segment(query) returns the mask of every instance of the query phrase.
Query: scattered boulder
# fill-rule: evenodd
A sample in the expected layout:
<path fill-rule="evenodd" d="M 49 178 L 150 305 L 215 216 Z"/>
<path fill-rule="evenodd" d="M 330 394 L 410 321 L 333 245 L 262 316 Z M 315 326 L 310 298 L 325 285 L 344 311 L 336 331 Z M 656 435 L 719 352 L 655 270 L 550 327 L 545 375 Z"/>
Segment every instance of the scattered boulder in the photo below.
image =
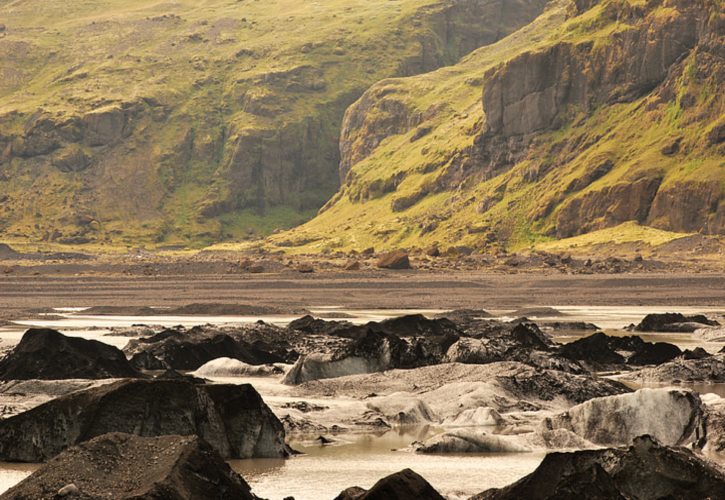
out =
<path fill-rule="evenodd" d="M 361 269 L 361 265 L 359 261 L 349 261 L 344 267 L 345 270 L 350 271 L 357 271 Z"/>
<path fill-rule="evenodd" d="M 139 372 L 130 364 L 121 350 L 99 341 L 67 336 L 50 329 L 28 329 L 15 348 L 0 361 L 0 380 L 18 380 L 41 379 L 49 380 L 78 379 L 131 378 L 142 376 Z"/>
<path fill-rule="evenodd" d="M 618 446 L 631 442 L 635 437 L 646 434 L 650 435 L 665 445 L 680 446 L 699 444 L 704 444 L 705 432 L 704 406 L 697 393 L 685 390 L 667 389 L 641 389 L 633 393 L 595 398 L 584 402 L 556 416 L 547 418 L 541 423 L 540 430 L 541 434 L 562 429 L 571 432 L 595 445 Z"/>
<path fill-rule="evenodd" d="M 13 260 L 18 258 L 22 255 L 17 252 L 10 246 L 4 243 L 0 243 L 0 260 Z"/>
<path fill-rule="evenodd" d="M 433 245 L 426 250 L 426 255 L 430 257 L 439 257 L 441 254 L 439 247 L 437 245 Z"/>
<path fill-rule="evenodd" d="M 696 315 L 686 316 L 680 313 L 664 313 L 662 314 L 648 314 L 639 324 L 634 327 L 634 330 L 644 332 L 693 332 L 704 326 L 719 326 L 719 322 L 709 319 L 703 315 Z"/>
<path fill-rule="evenodd" d="M 716 467 L 687 449 L 663 446 L 650 436 L 643 436 L 635 439 L 628 449 L 609 449 L 578 451 L 571 453 L 549 453 L 533 473 L 504 488 L 488 490 L 473 497 L 469 500 L 516 500 L 520 499 L 537 500 L 586 498 L 591 499 L 635 499 L 652 500 L 666 498 L 697 500 L 704 498 L 721 498 L 725 487 L 725 474 Z"/>
<path fill-rule="evenodd" d="M 157 498 L 199 500 L 211 498 L 229 500 L 251 500 L 257 497 L 251 494 L 249 485 L 225 463 L 223 459 L 212 447 L 196 436 L 181 436 L 139 437 L 131 434 L 109 433 L 100 436 L 64 451 L 0 497 L 4 500 L 14 500 L 68 497 L 88 500 Z"/>
<path fill-rule="evenodd" d="M 380 480 L 371 488 L 367 491 L 358 487 L 349 488 L 340 493 L 335 500 L 388 500 L 392 499 L 401 500 L 445 500 L 442 496 L 422 477 L 410 469 L 405 469 L 401 471 L 388 476 Z"/>
<path fill-rule="evenodd" d="M 412 269 L 407 252 L 401 250 L 397 250 L 381 255 L 375 264 L 379 268 L 395 270 L 401 270 Z"/>
<path fill-rule="evenodd" d="M 289 455 L 282 425 L 251 385 L 196 385 L 183 380 L 135 380 L 121 381 L 72 393 L 50 401 L 0 422 L 0 460 L 10 461 L 37 462 L 48 460 L 68 447 L 109 432 L 123 432 L 148 437 L 174 434 L 200 436 L 225 458 L 282 457 Z"/>
<path fill-rule="evenodd" d="M 296 269 L 299 273 L 306 274 L 314 273 L 315 271 L 314 267 L 310 264 L 309 264 L 304 263 L 297 266 Z"/>

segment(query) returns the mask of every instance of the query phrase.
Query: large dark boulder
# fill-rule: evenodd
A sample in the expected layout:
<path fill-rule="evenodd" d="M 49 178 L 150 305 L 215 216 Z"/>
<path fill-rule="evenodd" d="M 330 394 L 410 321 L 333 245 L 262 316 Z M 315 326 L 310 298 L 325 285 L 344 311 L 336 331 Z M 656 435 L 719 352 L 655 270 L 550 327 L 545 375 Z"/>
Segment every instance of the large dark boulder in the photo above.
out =
<path fill-rule="evenodd" d="M 683 355 L 681 350 L 673 344 L 659 342 L 655 343 L 647 342 L 637 336 L 616 337 L 607 335 L 601 331 L 589 336 L 561 346 L 559 350 L 560 355 L 569 359 L 588 363 L 594 368 L 612 367 L 618 365 L 633 365 L 637 366 L 653 364 L 662 364 Z"/>
<path fill-rule="evenodd" d="M 718 321 L 710 320 L 704 315 L 696 315 L 686 316 L 680 313 L 664 313 L 660 314 L 649 314 L 633 329 L 643 332 L 692 332 L 699 328 L 710 326 L 719 326 Z"/>
<path fill-rule="evenodd" d="M 138 379 L 121 381 L 77 392 L 52 400 L 23 413 L 0 421 L 0 461 L 38 462 L 48 460 L 70 446 L 109 432 L 124 432 L 141 436 L 182 435 L 197 435 L 206 441 L 225 458 L 283 457 L 288 454 L 282 425 L 251 385 L 197 385 L 184 380 L 147 380 Z"/>
<path fill-rule="evenodd" d="M 725 491 L 725 475 L 717 468 L 688 449 L 662 446 L 649 436 L 643 436 L 635 439 L 633 444 L 627 449 L 612 448 L 608 449 L 580 451 L 572 453 L 550 453 L 533 473 L 504 488 L 488 490 L 475 496 L 470 500 L 513 500 L 584 499 L 595 500 L 628 499 L 652 500 L 670 498 L 698 500 L 706 498 L 722 498 Z"/>
<path fill-rule="evenodd" d="M 216 331 L 209 331 L 196 327 L 187 331 L 182 329 L 167 329 L 151 337 L 131 340 L 124 350 L 131 358 L 131 363 L 139 369 L 152 370 L 166 369 L 185 370 L 195 370 L 211 360 L 223 357 L 237 359 L 248 364 L 257 365 L 280 362 L 285 362 L 284 358 L 273 352 L 266 351 L 257 344 L 236 339 L 229 335 Z"/>
<path fill-rule="evenodd" d="M 337 500 L 443 500 L 442 496 L 422 477 L 410 469 L 405 469 L 379 480 L 374 486 L 367 491 L 358 487 L 352 487 L 345 490 L 336 497 Z"/>
<path fill-rule="evenodd" d="M 376 266 L 383 269 L 400 270 L 412 269 L 407 252 L 401 250 L 397 250 L 381 255 L 377 261 Z"/>
<path fill-rule="evenodd" d="M 73 499 L 96 500 L 112 498 L 120 500 L 162 499 L 175 500 L 251 500 L 255 498 L 245 480 L 232 470 L 215 450 L 196 436 L 139 437 L 134 435 L 119 433 L 108 433 L 70 448 L 51 460 L 23 481 L 0 496 L 3 500 L 50 499 L 64 496 Z"/>
<path fill-rule="evenodd" d="M 66 336 L 57 331 L 49 329 L 29 329 L 23 336 L 19 344 L 0 361 L 0 380 L 18 380 L 39 379 L 54 380 L 78 378 L 83 379 L 128 378 L 139 377 L 140 373 L 130 364 L 120 349 L 98 341 Z"/>

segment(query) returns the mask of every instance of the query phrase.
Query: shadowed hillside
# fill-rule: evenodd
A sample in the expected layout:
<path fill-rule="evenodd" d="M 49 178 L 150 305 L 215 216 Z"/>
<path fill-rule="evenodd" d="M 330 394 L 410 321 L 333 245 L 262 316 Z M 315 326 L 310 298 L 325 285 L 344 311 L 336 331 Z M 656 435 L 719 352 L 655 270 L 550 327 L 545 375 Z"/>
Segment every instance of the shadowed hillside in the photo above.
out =
<path fill-rule="evenodd" d="M 65 243 L 149 244 L 206 243 L 227 239 L 242 239 L 308 220 L 339 188 L 339 135 L 344 110 L 374 83 L 386 77 L 414 75 L 456 62 L 464 54 L 497 40 L 535 18 L 544 6 L 544 0 L 361 0 L 357 1 L 247 0 L 219 0 L 163 2 L 116 0 L 59 2 L 0 0 L 0 235 L 7 241 L 43 241 Z"/>

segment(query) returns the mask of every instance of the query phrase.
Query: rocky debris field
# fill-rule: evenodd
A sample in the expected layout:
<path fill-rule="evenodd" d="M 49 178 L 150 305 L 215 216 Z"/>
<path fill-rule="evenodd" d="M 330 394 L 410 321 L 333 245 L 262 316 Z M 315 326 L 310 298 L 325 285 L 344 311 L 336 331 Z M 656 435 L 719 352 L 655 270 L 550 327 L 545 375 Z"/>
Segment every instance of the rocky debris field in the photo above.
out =
<path fill-rule="evenodd" d="M 698 338 L 721 327 L 722 315 L 651 314 L 630 332 L 604 333 L 593 324 L 568 320 L 566 315 L 552 308 L 522 308 L 512 313 L 515 319 L 497 319 L 483 309 L 460 309 L 432 316 L 414 314 L 363 323 L 306 314 L 284 326 L 265 323 L 164 328 L 140 325 L 111 332 L 129 340 L 123 351 L 94 340 L 68 336 L 52 330 L 30 330 L 0 362 L 0 460 L 48 463 L 5 496 L 20 499 L 41 491 L 94 499 L 117 474 L 118 498 L 153 497 L 155 491 L 182 492 L 180 498 L 208 498 L 209 490 L 219 495 L 252 495 L 244 480 L 229 471 L 223 459 L 284 458 L 294 453 L 287 443 L 292 436 L 314 438 L 322 445 L 333 446 L 348 433 L 374 433 L 407 426 L 430 426 L 440 430 L 399 451 L 412 454 L 550 453 L 537 471 L 506 488 L 481 492 L 479 498 L 518 498 L 540 481 L 540 498 L 556 498 L 574 491 L 580 482 L 609 498 L 613 491 L 626 498 L 656 498 L 643 493 L 635 478 L 667 469 L 666 476 L 655 491 L 676 497 L 686 490 L 705 495 L 721 486 L 725 451 L 725 398 L 688 389 L 687 383 L 711 384 L 725 380 L 725 348 L 684 350 L 668 342 L 652 342 L 637 335 L 670 325 L 697 324 L 697 333 L 681 333 Z M 417 473 L 406 469 L 366 489 L 352 486 L 339 494 L 341 499 L 442 498 L 439 492 Z M 136 478 L 128 459 L 141 456 L 141 449 L 156 450 L 138 460 L 149 472 Z M 74 466 L 112 471 L 96 481 L 87 474 L 68 474 Z M 552 336 L 562 332 L 578 332 L 579 339 L 560 344 Z M 681 387 L 639 389 L 636 384 L 652 381 Z M 179 477 L 178 470 L 195 470 L 195 479 Z M 557 318 L 540 325 L 525 316 Z"/>

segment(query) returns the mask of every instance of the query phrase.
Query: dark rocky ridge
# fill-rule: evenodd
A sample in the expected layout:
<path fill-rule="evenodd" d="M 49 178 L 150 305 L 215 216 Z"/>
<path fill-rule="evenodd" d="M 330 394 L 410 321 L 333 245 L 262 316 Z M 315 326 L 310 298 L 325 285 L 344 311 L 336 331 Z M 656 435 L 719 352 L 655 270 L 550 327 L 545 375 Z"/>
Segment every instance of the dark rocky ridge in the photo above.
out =
<path fill-rule="evenodd" d="M 193 436 L 166 436 L 150 438 L 118 433 L 105 434 L 68 449 L 51 460 L 30 476 L 0 496 L 4 500 L 47 499 L 65 497 L 74 499 L 93 500 L 112 498 L 120 500 L 133 499 L 204 500 L 213 498 L 220 500 L 251 500 L 257 497 L 251 494 L 249 485 L 225 463 L 221 456 L 200 438 Z M 69 493 L 63 495 L 58 493 L 65 490 Z"/>
<path fill-rule="evenodd" d="M 720 498 L 725 490 L 725 474 L 716 467 L 685 448 L 663 447 L 647 435 L 634 440 L 633 445 L 627 449 L 616 448 L 568 453 L 550 453 L 533 473 L 505 488 L 489 490 L 473 497 L 472 500 L 516 500 L 524 498 L 532 500 L 585 498 L 592 499 L 614 499 L 635 498 L 645 500 L 667 498 L 689 499 Z"/>
<path fill-rule="evenodd" d="M 691 332 L 707 326 L 719 326 L 719 322 L 709 319 L 704 315 L 700 314 L 687 316 L 680 313 L 665 313 L 663 314 L 648 314 L 639 324 L 634 327 L 634 330 L 644 332 Z"/>
<path fill-rule="evenodd" d="M 181 380 L 127 380 L 68 394 L 0 422 L 0 459 L 7 461 L 36 462 L 48 460 L 70 446 L 109 432 L 124 432 L 146 437 L 165 435 L 196 435 L 208 442 L 224 458 L 285 457 L 289 452 L 284 440 L 284 431 L 281 424 L 251 385 L 197 385 Z"/>
<path fill-rule="evenodd" d="M 248 342 L 231 336 L 213 328 L 195 327 L 188 330 L 182 329 L 167 329 L 150 337 L 130 340 L 124 351 L 131 358 L 131 364 L 140 369 L 154 370 L 171 368 L 177 370 L 196 370 L 207 362 L 220 357 L 229 357 L 251 364 L 256 365 L 294 360 L 298 356 L 293 352 L 280 351 L 262 341 Z"/>
<path fill-rule="evenodd" d="M 563 356 L 570 359 L 588 363 L 593 369 L 602 369 L 627 365 L 633 365 L 638 366 L 664 363 L 672 360 L 683 354 L 676 345 L 663 342 L 652 343 L 646 342 L 637 336 L 618 337 L 614 336 L 609 336 L 599 331 L 592 335 L 564 345 L 559 348 L 559 353 Z"/>
<path fill-rule="evenodd" d="M 123 352 L 112 346 L 98 341 L 66 336 L 54 330 L 48 329 L 29 329 L 23 336 L 19 344 L 0 361 L 0 380 L 17 380 L 40 379 L 55 380 L 76 378 L 83 379 L 126 378 L 140 377 L 141 375 L 127 360 Z"/>

